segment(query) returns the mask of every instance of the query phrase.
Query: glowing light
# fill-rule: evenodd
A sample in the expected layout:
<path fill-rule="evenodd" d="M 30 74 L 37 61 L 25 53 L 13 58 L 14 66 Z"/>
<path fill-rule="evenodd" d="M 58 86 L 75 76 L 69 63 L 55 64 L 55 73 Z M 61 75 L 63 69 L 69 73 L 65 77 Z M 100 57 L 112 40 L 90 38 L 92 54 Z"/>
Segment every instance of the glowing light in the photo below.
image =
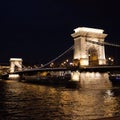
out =
<path fill-rule="evenodd" d="M 69 63 L 71 67 L 73 64 L 72 62 Z"/>
<path fill-rule="evenodd" d="M 18 79 L 20 77 L 19 74 L 9 74 L 9 79 Z"/>
<path fill-rule="evenodd" d="M 106 63 L 106 59 L 102 60 L 104 59 L 99 59 L 99 65 L 105 65 Z"/>
<path fill-rule="evenodd" d="M 82 60 L 81 58 L 80 63 L 80 65 L 85 65 L 85 66 L 89 65 L 88 60 L 89 59 L 87 59 Z"/>
<path fill-rule="evenodd" d="M 102 77 L 101 76 L 101 75 L 98 71 L 96 74 L 97 79 L 98 78 Z"/>
<path fill-rule="evenodd" d="M 66 62 L 70 61 L 68 60 L 67 58 Z"/>
<path fill-rule="evenodd" d="M 101 29 L 90 28 L 84 27 L 79 27 L 73 30 L 76 32 L 90 32 L 99 33 L 103 33 L 105 31 Z"/>
<path fill-rule="evenodd" d="M 112 62 L 115 60 L 111 59 Z"/>
<path fill-rule="evenodd" d="M 22 61 L 22 59 L 20 58 L 10 58 L 10 61 Z"/>
<path fill-rule="evenodd" d="M 108 96 L 113 96 L 114 94 L 111 90 L 107 90 L 106 93 Z"/>
<path fill-rule="evenodd" d="M 51 62 L 50 67 L 54 67 L 54 63 L 52 63 Z"/>
<path fill-rule="evenodd" d="M 98 89 L 98 88 L 102 88 L 111 87 L 111 81 L 110 83 L 108 73 L 104 73 L 94 72 L 81 72 L 80 75 L 80 81 L 81 87 L 89 88 L 93 88 L 94 87 Z"/>
<path fill-rule="evenodd" d="M 75 81 L 79 81 L 80 77 L 80 73 L 77 71 L 75 72 L 73 72 L 71 76 L 72 76 L 72 80 Z"/>

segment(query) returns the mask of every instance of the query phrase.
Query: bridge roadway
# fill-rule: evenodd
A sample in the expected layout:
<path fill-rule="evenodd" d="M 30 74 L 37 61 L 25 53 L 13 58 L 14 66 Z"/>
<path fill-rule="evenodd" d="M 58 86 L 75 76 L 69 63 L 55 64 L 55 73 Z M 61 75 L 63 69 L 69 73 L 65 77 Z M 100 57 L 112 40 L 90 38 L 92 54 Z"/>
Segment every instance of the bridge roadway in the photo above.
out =
<path fill-rule="evenodd" d="M 17 74 L 32 73 L 38 72 L 49 71 L 72 71 L 87 72 L 111 72 L 118 71 L 119 73 L 120 69 L 120 66 L 106 66 L 103 65 L 99 66 L 92 66 L 80 67 L 76 67 L 62 68 L 35 68 L 19 71 L 17 71 L 11 74 Z"/>
<path fill-rule="evenodd" d="M 21 75 L 26 74 L 30 75 L 35 74 L 38 72 L 42 72 L 47 71 L 45 72 L 54 71 L 71 71 L 72 73 L 72 71 L 87 72 L 102 72 L 100 73 L 105 72 L 109 72 L 113 73 L 116 72 L 120 72 L 120 66 L 106 66 L 103 65 L 99 66 L 91 66 L 77 67 L 62 68 L 36 68 L 28 69 L 20 71 L 17 71 L 12 73 L 8 73 L 1 75 L 1 78 L 4 79 L 8 78 L 9 74 L 17 74 Z"/>

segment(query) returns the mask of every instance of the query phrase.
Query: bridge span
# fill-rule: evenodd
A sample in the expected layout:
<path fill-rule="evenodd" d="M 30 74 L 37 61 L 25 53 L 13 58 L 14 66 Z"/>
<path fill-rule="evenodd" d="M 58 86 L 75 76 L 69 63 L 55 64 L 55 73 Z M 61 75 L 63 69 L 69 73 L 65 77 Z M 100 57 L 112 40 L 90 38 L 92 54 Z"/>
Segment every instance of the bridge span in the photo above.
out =
<path fill-rule="evenodd" d="M 61 67 L 57 68 L 35 68 L 23 70 L 17 71 L 10 73 L 6 73 L 2 75 L 2 78 L 6 78 L 7 77 L 11 74 L 17 74 L 21 76 L 21 75 L 26 74 L 36 74 L 38 72 L 50 72 L 50 71 L 54 72 L 58 72 L 63 71 L 63 72 L 68 71 L 73 72 L 78 71 L 79 73 L 84 72 L 101 72 L 99 73 L 106 72 L 112 72 L 110 73 L 116 72 L 120 72 L 120 66 L 115 66 L 111 65 L 111 66 L 100 65 L 98 66 L 84 66 L 80 67 L 78 66 L 74 67 L 62 68 Z"/>
<path fill-rule="evenodd" d="M 90 66 L 84 67 L 79 69 L 80 72 L 86 71 L 93 72 L 113 72 L 118 71 L 119 73 L 120 69 L 120 66 L 108 66 L 102 65 L 104 66 Z"/>
<path fill-rule="evenodd" d="M 50 71 L 54 71 L 52 72 L 57 71 L 74 71 L 85 72 L 89 71 L 90 72 L 111 72 L 118 71 L 119 73 L 120 69 L 120 66 L 108 66 L 103 65 L 99 66 L 88 66 L 76 67 L 62 68 L 37 68 L 29 69 L 18 71 L 13 72 L 12 74 L 18 74 L 31 73 L 40 72 L 47 71 L 45 72 Z M 9 72 L 8 74 L 10 74 Z"/>

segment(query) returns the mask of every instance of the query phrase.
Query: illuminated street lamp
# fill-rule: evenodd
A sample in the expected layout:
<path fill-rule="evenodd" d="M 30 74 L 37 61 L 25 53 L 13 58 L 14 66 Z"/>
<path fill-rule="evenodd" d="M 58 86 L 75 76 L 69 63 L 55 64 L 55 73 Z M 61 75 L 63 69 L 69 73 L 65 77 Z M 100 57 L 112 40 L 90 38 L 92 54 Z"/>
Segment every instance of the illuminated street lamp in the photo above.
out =
<path fill-rule="evenodd" d="M 115 60 L 111 57 L 109 57 L 107 61 L 108 65 L 113 65 L 114 61 Z"/>
<path fill-rule="evenodd" d="M 70 61 L 68 60 L 67 58 L 66 62 Z"/>
<path fill-rule="evenodd" d="M 54 63 L 52 63 L 51 62 L 50 67 L 54 67 Z"/>

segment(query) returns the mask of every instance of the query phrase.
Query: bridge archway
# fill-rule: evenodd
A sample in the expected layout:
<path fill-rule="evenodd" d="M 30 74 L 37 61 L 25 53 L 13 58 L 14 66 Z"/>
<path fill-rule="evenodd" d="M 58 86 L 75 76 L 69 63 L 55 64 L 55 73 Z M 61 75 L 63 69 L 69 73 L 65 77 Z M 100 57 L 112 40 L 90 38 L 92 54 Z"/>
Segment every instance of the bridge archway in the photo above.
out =
<path fill-rule="evenodd" d="M 89 64 L 90 66 L 94 66 L 99 64 L 98 59 L 98 53 L 97 49 L 94 48 L 96 47 L 91 47 L 88 49 L 88 53 L 89 59 L 88 58 Z"/>
<path fill-rule="evenodd" d="M 17 71 L 21 71 L 22 69 L 22 59 L 20 58 L 10 58 L 10 73 L 12 73 L 16 71 L 17 69 Z"/>
<path fill-rule="evenodd" d="M 101 29 L 90 28 L 84 27 L 79 27 L 74 30 L 75 32 L 72 34 L 71 35 L 74 39 L 74 60 L 78 60 L 80 65 L 82 66 L 97 65 L 102 65 L 106 64 L 105 54 L 104 45 L 98 44 L 96 43 L 103 42 L 104 42 L 104 40 L 107 35 L 107 34 L 102 33 L 105 31 Z"/>

